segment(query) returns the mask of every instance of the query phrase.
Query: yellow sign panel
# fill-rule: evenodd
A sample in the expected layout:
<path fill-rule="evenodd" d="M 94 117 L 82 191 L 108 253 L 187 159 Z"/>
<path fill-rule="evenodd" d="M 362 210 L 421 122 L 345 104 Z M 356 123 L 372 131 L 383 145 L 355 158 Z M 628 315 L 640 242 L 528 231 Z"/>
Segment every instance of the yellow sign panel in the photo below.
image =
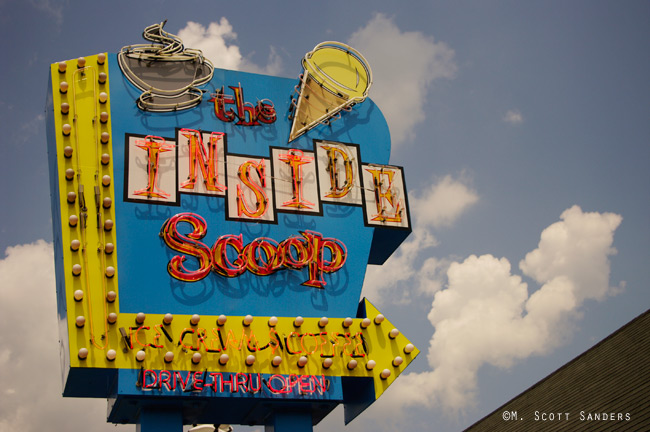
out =
<path fill-rule="evenodd" d="M 117 272 L 114 252 L 116 248 L 113 228 L 115 220 L 113 206 L 114 202 L 110 105 L 108 98 L 109 79 L 105 53 L 71 61 L 56 63 L 51 66 L 56 143 L 57 172 L 59 189 L 58 204 L 60 208 L 62 249 L 65 280 L 65 297 L 71 346 L 82 346 L 104 351 L 110 347 L 110 324 L 106 321 L 109 314 L 119 313 L 117 303 L 107 300 L 115 297 L 117 289 Z"/>
<path fill-rule="evenodd" d="M 110 325 L 105 349 L 89 344 L 90 328 L 76 328 L 77 337 L 70 337 L 70 353 L 78 353 L 87 347 L 91 348 L 84 359 L 76 355 L 71 361 L 71 367 L 85 367 L 193 371 L 207 370 L 216 372 L 371 377 L 375 378 L 375 390 L 377 398 L 420 352 L 386 319 L 365 299 L 367 318 L 330 318 L 211 316 L 120 314 L 119 322 Z M 97 311 L 95 321 L 103 320 L 102 311 Z M 70 325 L 76 326 L 72 317 Z"/>

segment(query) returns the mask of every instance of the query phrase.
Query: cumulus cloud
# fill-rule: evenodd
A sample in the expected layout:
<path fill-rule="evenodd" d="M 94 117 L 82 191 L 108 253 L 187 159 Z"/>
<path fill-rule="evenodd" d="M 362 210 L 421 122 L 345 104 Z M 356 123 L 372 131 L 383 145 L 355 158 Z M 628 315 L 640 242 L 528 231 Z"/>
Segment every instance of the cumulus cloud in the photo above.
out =
<path fill-rule="evenodd" d="M 61 395 L 62 387 L 59 357 L 52 245 L 42 241 L 7 248 L 4 259 L 0 260 L 0 279 L 2 283 L 0 294 L 0 350 L 0 431 L 18 430 L 28 432 L 50 430 L 54 424 L 56 430 L 87 430 L 90 423 L 93 431 L 132 430 L 133 426 L 116 428 L 113 424 L 106 424 L 106 399 L 64 399 Z"/>
<path fill-rule="evenodd" d="M 436 183 L 432 183 L 420 196 L 414 196 L 411 200 L 411 209 L 416 216 L 418 224 L 425 227 L 439 228 L 445 226 L 449 226 L 469 207 L 478 201 L 478 196 L 475 191 L 469 188 L 465 179 L 457 180 L 448 175 Z"/>
<path fill-rule="evenodd" d="M 361 52 L 368 61 L 373 71 L 373 85 L 370 91 L 370 96 L 380 107 L 387 119 L 394 144 L 402 144 L 414 138 L 413 127 L 425 120 L 425 110 L 423 109 L 434 81 L 441 78 L 453 78 L 457 69 L 454 58 L 455 53 L 446 43 L 435 41 L 432 37 L 419 32 L 404 32 L 397 27 L 392 19 L 382 14 L 375 14 L 368 24 L 354 33 L 349 40 L 350 45 Z"/>
<path fill-rule="evenodd" d="M 236 45 L 237 35 L 234 31 L 232 26 L 226 18 L 222 17 L 219 22 L 212 22 L 206 27 L 198 23 L 190 21 L 177 33 L 186 47 L 201 50 L 205 56 L 218 68 L 237 70 L 274 75 L 278 74 L 282 68 L 281 58 L 274 47 L 270 47 L 270 52 L 266 66 L 259 66 L 253 63 L 241 54 L 240 47 Z"/>
<path fill-rule="evenodd" d="M 562 212 L 560 219 L 542 232 L 538 246 L 521 261 L 519 267 L 523 274 L 531 278 L 541 286 L 529 296 L 528 286 L 519 275 L 513 274 L 510 262 L 504 258 L 497 258 L 491 255 L 471 256 L 461 262 L 453 262 L 447 269 L 447 286 L 435 294 L 428 318 L 435 330 L 430 342 L 427 358 L 431 371 L 407 374 L 397 381 L 386 394 L 383 406 L 394 404 L 399 409 L 406 406 L 441 407 L 454 411 L 471 406 L 477 391 L 477 372 L 484 363 L 505 369 L 517 361 L 528 357 L 547 353 L 569 338 L 572 330 L 567 323 L 577 315 L 586 300 L 600 300 L 619 291 L 609 286 L 610 263 L 608 258 L 617 252 L 612 246 L 615 231 L 623 219 L 619 215 L 611 213 L 588 213 L 575 206 Z M 417 396 L 410 390 L 416 382 L 419 390 Z"/>
<path fill-rule="evenodd" d="M 426 250 L 437 245 L 432 229 L 450 225 L 478 200 L 478 195 L 467 183 L 464 179 L 457 180 L 449 176 L 445 176 L 420 193 L 409 195 L 409 202 L 412 214 L 414 232 L 388 260 L 383 266 L 368 266 L 364 283 L 363 294 L 377 302 L 403 302 L 410 299 L 411 291 L 397 288 L 400 283 L 410 280 L 416 294 L 426 293 L 433 294 L 441 288 L 441 282 L 447 262 L 431 256 L 422 262 L 420 258 Z"/>
<path fill-rule="evenodd" d="M 524 119 L 523 116 L 519 110 L 511 110 L 507 111 L 503 118 L 503 121 L 510 124 L 515 125 L 523 123 Z"/>

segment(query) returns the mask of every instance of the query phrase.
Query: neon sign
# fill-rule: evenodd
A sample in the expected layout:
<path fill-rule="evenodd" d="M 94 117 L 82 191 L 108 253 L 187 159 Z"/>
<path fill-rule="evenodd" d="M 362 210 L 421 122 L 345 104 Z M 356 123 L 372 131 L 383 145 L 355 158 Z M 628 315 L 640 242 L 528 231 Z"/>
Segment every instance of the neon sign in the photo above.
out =
<path fill-rule="evenodd" d="M 163 393 L 174 393 L 177 389 L 183 392 L 192 392 L 205 393 L 217 395 L 221 394 L 246 393 L 252 395 L 260 393 L 267 393 L 271 395 L 304 396 L 322 396 L 327 393 L 330 387 L 330 381 L 324 376 L 291 374 L 287 376 L 279 374 L 267 375 L 247 373 L 228 373 L 201 371 L 187 372 L 147 369 L 142 371 L 136 385 L 145 391 L 157 391 Z"/>
<path fill-rule="evenodd" d="M 154 45 L 125 47 L 120 54 L 101 54 L 53 64 L 50 71 L 51 88 L 48 127 L 57 289 L 64 371 L 64 395 L 78 397 L 117 397 L 109 411 L 109 421 L 138 423 L 151 402 L 164 399 L 173 410 L 189 398 L 202 398 L 205 419 L 233 415 L 231 423 L 262 424 L 283 400 L 307 409 L 316 423 L 338 403 L 346 403 L 346 422 L 375 400 L 420 352 L 365 299 L 359 302 L 366 264 L 382 264 L 411 231 L 403 169 L 389 164 L 390 140 L 387 123 L 373 101 L 364 102 L 373 77 L 364 59 L 355 51 L 334 41 L 320 45 L 305 57 L 299 85 L 291 79 L 213 69 L 198 51 L 184 48 L 179 39 L 162 31 L 162 25 L 148 27 L 144 34 Z M 84 385 L 89 380 L 114 386 Z M 197 422 L 183 413 L 185 423 Z"/>
<path fill-rule="evenodd" d="M 200 241 L 207 234 L 207 224 L 201 216 L 190 213 L 182 213 L 169 218 L 163 225 L 160 234 L 167 246 L 173 250 L 195 257 L 198 261 L 199 267 L 196 271 L 185 268 L 186 255 L 176 255 L 170 261 L 168 267 L 169 274 L 176 279 L 187 282 L 195 282 L 204 278 L 212 271 L 227 277 L 236 277 L 247 271 L 259 276 L 267 276 L 283 269 L 299 270 L 308 267 L 309 279 L 303 285 L 322 289 L 326 284 L 322 274 L 336 272 L 344 266 L 347 256 L 347 250 L 344 244 L 337 239 L 324 237 L 320 233 L 308 231 L 301 232 L 301 236 L 292 236 L 279 243 L 269 238 L 258 238 L 244 246 L 242 235 L 226 235 L 219 237 L 211 248 Z M 177 226 L 181 223 L 188 223 L 193 230 L 188 234 L 181 234 Z"/>
<path fill-rule="evenodd" d="M 263 124 L 270 124 L 276 121 L 277 115 L 272 101 L 267 99 L 259 100 L 256 105 L 244 101 L 243 90 L 240 84 L 239 86 L 228 86 L 233 91 L 234 95 L 226 95 L 223 86 L 217 93 L 213 95 L 209 102 L 214 102 L 214 114 L 221 121 L 229 123 L 237 120 L 236 125 L 241 126 L 259 126 Z M 228 104 L 235 105 L 236 111 L 231 108 L 225 109 Z"/>
<path fill-rule="evenodd" d="M 270 157 L 253 158 L 227 152 L 227 133 L 179 128 L 174 140 L 151 136 L 127 135 L 127 182 L 128 200 L 153 204 L 180 205 L 180 194 L 196 194 L 225 197 L 227 204 L 226 218 L 230 219 L 272 223 L 277 223 L 277 212 L 321 215 L 323 203 L 363 206 L 367 215 L 364 222 L 368 226 L 410 229 L 402 167 L 361 163 L 358 148 L 353 145 L 328 141 L 314 141 L 314 150 L 270 148 Z"/>
<path fill-rule="evenodd" d="M 128 338 L 128 344 L 131 350 L 145 348 L 164 349 L 168 345 L 176 344 L 186 350 L 213 354 L 225 352 L 240 351 L 246 350 L 251 353 L 261 352 L 269 348 L 271 356 L 284 352 L 290 356 L 300 355 L 307 356 L 315 355 L 320 358 L 337 358 L 342 360 L 344 355 L 353 358 L 364 358 L 371 353 L 362 332 L 303 332 L 293 331 L 282 336 L 274 328 L 268 331 L 268 342 L 262 345 L 253 331 L 249 329 L 243 328 L 239 339 L 231 328 L 227 332 L 221 327 L 214 327 L 209 329 L 198 327 L 194 328 L 188 327 L 183 328 L 177 341 L 173 339 L 162 324 L 155 324 L 153 329 L 149 326 L 129 327 Z M 147 333 L 156 333 L 151 342 L 147 342 Z M 168 343 L 163 343 L 166 339 Z"/>

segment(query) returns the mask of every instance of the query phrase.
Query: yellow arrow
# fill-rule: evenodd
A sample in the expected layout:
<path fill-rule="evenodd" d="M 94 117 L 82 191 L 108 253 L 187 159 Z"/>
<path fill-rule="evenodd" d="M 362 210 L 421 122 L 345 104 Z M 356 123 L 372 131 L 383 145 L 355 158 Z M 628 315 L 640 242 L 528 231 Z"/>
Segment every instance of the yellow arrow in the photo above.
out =
<path fill-rule="evenodd" d="M 120 313 L 115 324 L 110 324 L 107 347 L 102 349 L 88 343 L 90 329 L 75 326 L 74 317 L 70 317 L 69 329 L 74 333 L 70 336 L 71 367 L 82 367 L 169 370 L 181 370 L 242 373 L 317 375 L 349 377 L 370 377 L 374 380 L 375 399 L 379 397 L 385 390 L 419 353 L 406 337 L 400 332 L 368 301 L 363 299 L 360 310 L 365 310 L 365 316 L 354 318 L 323 318 L 215 316 L 163 315 L 159 314 L 143 315 Z M 82 360 L 77 353 L 85 348 L 88 355 Z"/>

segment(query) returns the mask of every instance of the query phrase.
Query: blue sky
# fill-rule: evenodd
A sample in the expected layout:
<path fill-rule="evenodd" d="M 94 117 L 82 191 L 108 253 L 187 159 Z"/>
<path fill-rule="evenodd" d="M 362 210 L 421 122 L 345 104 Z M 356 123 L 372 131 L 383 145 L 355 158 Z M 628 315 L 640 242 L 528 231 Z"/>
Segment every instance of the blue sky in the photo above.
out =
<path fill-rule="evenodd" d="M 188 46 L 202 49 L 216 66 L 298 78 L 302 56 L 324 39 L 350 43 L 365 55 L 373 69 L 375 82 L 369 94 L 387 116 L 393 140 L 392 163 L 404 166 L 416 231 L 384 268 L 369 270 L 363 292 L 423 351 L 407 372 L 375 405 L 345 429 L 351 431 L 409 429 L 452 431 L 464 429 L 646 310 L 650 302 L 648 283 L 650 255 L 650 111 L 649 2 L 588 1 L 562 2 L 467 1 L 449 2 L 329 1 L 318 7 L 295 1 L 276 2 L 150 1 L 135 2 L 27 1 L 0 1 L 0 38 L 4 55 L 0 98 L 2 205 L 0 209 L 0 310 L 4 317 L 0 330 L 0 429 L 39 430 L 54 423 L 69 430 L 116 430 L 105 423 L 105 401 L 63 400 L 60 391 L 51 250 L 51 225 L 43 111 L 50 63 L 139 43 L 145 26 L 168 19 L 166 30 L 182 36 Z M 338 410 L 315 430 L 339 429 L 344 423 Z M 40 325 L 18 332 L 23 314 L 38 316 Z M 71 415 L 82 406 L 83 416 Z"/>

